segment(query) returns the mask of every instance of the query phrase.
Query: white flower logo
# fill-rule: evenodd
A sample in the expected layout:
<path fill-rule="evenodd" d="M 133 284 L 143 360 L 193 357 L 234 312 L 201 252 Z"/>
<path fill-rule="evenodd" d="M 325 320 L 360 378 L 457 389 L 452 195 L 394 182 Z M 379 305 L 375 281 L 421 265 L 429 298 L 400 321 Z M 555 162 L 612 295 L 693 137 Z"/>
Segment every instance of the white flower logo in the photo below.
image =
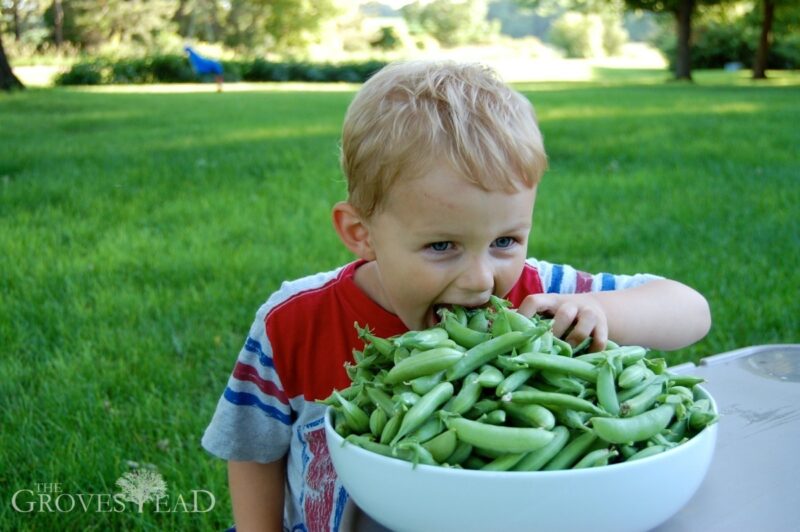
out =
<path fill-rule="evenodd" d="M 158 472 L 147 469 L 139 469 L 126 473 L 116 481 L 116 485 L 120 487 L 123 500 L 126 500 L 137 504 L 139 509 L 139 513 L 143 513 L 143 507 L 144 503 L 155 500 L 166 495 L 167 487 L 166 483 L 162 477 Z"/>

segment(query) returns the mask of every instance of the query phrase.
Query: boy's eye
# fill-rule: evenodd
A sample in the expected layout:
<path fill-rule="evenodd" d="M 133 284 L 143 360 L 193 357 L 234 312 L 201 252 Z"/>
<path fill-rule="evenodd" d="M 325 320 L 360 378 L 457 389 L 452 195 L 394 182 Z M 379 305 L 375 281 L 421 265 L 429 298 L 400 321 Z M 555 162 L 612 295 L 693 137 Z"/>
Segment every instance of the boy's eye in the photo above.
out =
<path fill-rule="evenodd" d="M 509 247 L 514 244 L 514 239 L 510 237 L 501 237 L 497 239 L 496 239 L 494 243 L 494 247 L 501 248 L 505 248 Z"/>
<path fill-rule="evenodd" d="M 447 251 L 453 243 L 447 241 L 443 241 L 441 242 L 435 242 L 431 244 L 429 244 L 429 248 L 433 250 L 434 251 L 440 252 Z"/>

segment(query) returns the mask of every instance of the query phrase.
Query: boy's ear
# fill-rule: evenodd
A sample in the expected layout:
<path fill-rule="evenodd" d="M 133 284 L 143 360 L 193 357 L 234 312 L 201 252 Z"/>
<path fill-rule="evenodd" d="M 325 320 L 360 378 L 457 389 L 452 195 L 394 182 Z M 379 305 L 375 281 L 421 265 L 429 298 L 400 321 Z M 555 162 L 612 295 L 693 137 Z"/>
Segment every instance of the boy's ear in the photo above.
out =
<path fill-rule="evenodd" d="M 339 237 L 345 246 L 353 253 L 359 257 L 366 260 L 375 260 L 375 254 L 370 242 L 369 230 L 363 219 L 352 205 L 347 202 L 342 201 L 335 204 L 332 210 L 332 219 L 334 227 Z"/>

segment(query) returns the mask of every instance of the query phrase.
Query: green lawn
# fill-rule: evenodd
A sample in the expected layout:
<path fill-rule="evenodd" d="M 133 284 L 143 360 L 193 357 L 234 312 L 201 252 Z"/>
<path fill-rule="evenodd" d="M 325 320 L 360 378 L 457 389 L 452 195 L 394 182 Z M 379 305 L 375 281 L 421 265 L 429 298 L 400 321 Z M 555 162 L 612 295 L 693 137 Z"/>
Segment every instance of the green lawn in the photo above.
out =
<path fill-rule="evenodd" d="M 333 268 L 350 259 L 329 226 L 329 205 L 344 197 L 345 187 L 337 165 L 337 138 L 351 91 L 279 91 L 165 94 L 40 89 L 0 96 L 0 482 L 0 529 L 221 529 L 231 522 L 223 463 L 206 455 L 198 444 L 257 308 L 283 280 Z M 651 272 L 678 279 L 702 291 L 710 302 L 715 323 L 707 339 L 668 356 L 673 363 L 753 344 L 799 342 L 800 184 L 800 75 L 787 75 L 756 85 L 736 74 L 697 73 L 697 84 L 665 83 L 663 74 L 599 72 L 597 82 L 520 85 L 536 106 L 552 165 L 540 188 L 530 255 L 594 271 Z M 29 489 L 17 504 L 45 494 L 37 483 L 57 483 L 66 494 L 110 494 L 130 461 L 156 466 L 168 484 L 170 507 L 194 490 L 208 490 L 217 497 L 214 510 L 204 513 L 133 511 L 115 512 L 113 503 L 65 511 L 18 513 L 10 506 L 13 493 Z"/>

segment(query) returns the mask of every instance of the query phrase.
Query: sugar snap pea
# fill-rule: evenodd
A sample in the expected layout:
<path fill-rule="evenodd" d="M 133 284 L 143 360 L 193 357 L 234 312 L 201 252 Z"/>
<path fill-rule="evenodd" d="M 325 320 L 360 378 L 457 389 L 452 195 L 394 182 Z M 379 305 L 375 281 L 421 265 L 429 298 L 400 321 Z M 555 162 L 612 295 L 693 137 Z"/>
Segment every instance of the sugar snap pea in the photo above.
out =
<path fill-rule="evenodd" d="M 607 442 L 621 444 L 647 440 L 665 429 L 669 424 L 675 412 L 673 405 L 662 405 L 633 417 L 624 418 L 594 417 L 590 419 L 594 433 Z"/>
<path fill-rule="evenodd" d="M 540 449 L 528 453 L 512 468 L 517 471 L 538 471 L 548 462 L 554 458 L 568 443 L 570 436 L 568 429 L 560 425 L 553 428 L 552 433 L 554 436 L 551 441 Z"/>
<path fill-rule="evenodd" d="M 491 448 L 501 452 L 510 453 L 528 452 L 543 447 L 553 438 L 553 433 L 540 428 L 524 428 L 490 425 L 460 417 L 445 416 L 444 420 L 448 428 L 454 429 L 459 440 L 464 441 L 474 446 Z"/>
<path fill-rule="evenodd" d="M 575 376 L 591 382 L 596 382 L 598 373 L 598 369 L 590 363 L 564 356 L 532 352 L 521 354 L 511 360 L 525 364 L 532 368 L 543 370 L 552 370 Z"/>
<path fill-rule="evenodd" d="M 536 334 L 539 329 L 533 329 L 525 332 L 513 331 L 493 338 L 468 350 L 461 359 L 447 369 L 445 377 L 448 381 L 460 379 L 481 366 L 491 361 L 500 355 L 510 352 L 514 349 L 522 345 Z"/>
<path fill-rule="evenodd" d="M 428 350 L 408 357 L 396 364 L 389 371 L 384 380 L 385 384 L 394 384 L 411 380 L 418 377 L 430 375 L 449 368 L 454 364 L 464 358 L 465 354 L 456 349 L 445 347 L 441 347 Z"/>
<path fill-rule="evenodd" d="M 444 327 L 450 338 L 463 347 L 470 348 L 489 340 L 491 338 L 491 334 L 487 332 L 482 332 L 472 329 L 465 325 L 461 324 L 456 316 L 453 312 L 446 311 L 444 314 Z"/>
<path fill-rule="evenodd" d="M 609 415 L 604 410 L 589 401 L 571 395 L 554 392 L 546 392 L 534 389 L 527 389 L 513 392 L 502 399 L 507 400 L 520 404 L 529 404 L 534 403 L 549 406 L 563 407 L 594 414 L 598 416 Z"/>
<path fill-rule="evenodd" d="M 584 456 L 597 439 L 597 436 L 591 432 L 584 432 L 571 440 L 549 461 L 543 467 L 544 470 L 553 470 L 568 469 Z"/>
<path fill-rule="evenodd" d="M 434 412 L 437 408 L 443 404 L 453 395 L 454 391 L 453 385 L 449 382 L 442 382 L 436 386 L 429 392 L 420 398 L 408 411 L 405 415 L 398 431 L 391 443 L 394 445 L 404 436 L 422 425 Z"/>
<path fill-rule="evenodd" d="M 618 450 L 611 448 L 600 448 L 602 449 L 597 449 L 588 453 L 577 462 L 573 467 L 573 469 L 577 469 L 595 467 L 603 465 L 607 465 L 609 460 L 619 454 Z"/>

